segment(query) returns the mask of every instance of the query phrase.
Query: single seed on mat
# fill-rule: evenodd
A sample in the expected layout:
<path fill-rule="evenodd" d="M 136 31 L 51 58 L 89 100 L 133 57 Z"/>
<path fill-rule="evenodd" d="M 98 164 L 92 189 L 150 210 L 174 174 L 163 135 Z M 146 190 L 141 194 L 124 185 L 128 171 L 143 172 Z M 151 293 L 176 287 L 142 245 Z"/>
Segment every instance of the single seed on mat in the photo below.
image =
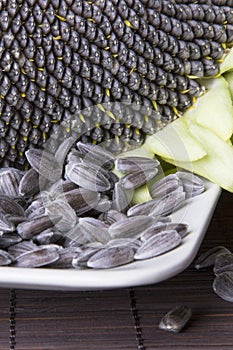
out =
<path fill-rule="evenodd" d="M 213 271 L 214 271 L 215 275 L 218 275 L 224 272 L 231 271 L 233 271 L 233 254 L 231 253 L 224 253 L 217 255 L 216 258 Z"/>
<path fill-rule="evenodd" d="M 207 268 L 213 266 L 215 263 L 216 259 L 218 255 L 226 253 L 230 254 L 231 253 L 228 249 L 223 246 L 218 246 L 214 247 L 205 252 L 198 257 L 195 263 L 195 268 L 198 270 L 203 268 Z"/>
<path fill-rule="evenodd" d="M 174 308 L 167 313 L 162 319 L 159 324 L 159 328 L 166 331 L 169 331 L 177 333 L 181 331 L 190 319 L 192 315 L 192 310 L 188 307 L 184 305 L 182 305 Z"/>
<path fill-rule="evenodd" d="M 216 276 L 213 283 L 213 289 L 216 294 L 221 298 L 226 301 L 233 302 L 233 271 L 226 271 Z"/>

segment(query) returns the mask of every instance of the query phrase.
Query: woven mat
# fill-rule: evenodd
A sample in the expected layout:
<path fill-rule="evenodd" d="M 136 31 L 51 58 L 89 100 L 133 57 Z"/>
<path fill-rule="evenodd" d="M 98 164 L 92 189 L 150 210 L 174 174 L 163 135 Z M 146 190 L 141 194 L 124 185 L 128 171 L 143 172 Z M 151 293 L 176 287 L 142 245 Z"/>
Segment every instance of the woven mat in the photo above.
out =
<path fill-rule="evenodd" d="M 174 278 L 159 284 L 129 289 L 89 292 L 61 292 L 29 290 L 14 290 L 0 289 L 0 350 L 16 349 L 45 350 L 55 349 L 60 350 L 93 349 L 97 350 L 134 349 L 148 350 L 157 349 L 180 349 L 233 349 L 233 304 L 225 302 L 216 296 L 212 290 L 213 275 L 211 270 L 197 273 L 192 264 L 188 269 Z M 233 198 L 232 194 L 223 192 L 207 234 L 201 248 L 201 252 L 216 245 L 224 245 L 233 250 L 233 215 L 232 208 Z M 181 303 L 190 306 L 193 310 L 193 317 L 181 333 L 175 334 L 159 330 L 158 325 L 161 318 L 169 309 Z"/>

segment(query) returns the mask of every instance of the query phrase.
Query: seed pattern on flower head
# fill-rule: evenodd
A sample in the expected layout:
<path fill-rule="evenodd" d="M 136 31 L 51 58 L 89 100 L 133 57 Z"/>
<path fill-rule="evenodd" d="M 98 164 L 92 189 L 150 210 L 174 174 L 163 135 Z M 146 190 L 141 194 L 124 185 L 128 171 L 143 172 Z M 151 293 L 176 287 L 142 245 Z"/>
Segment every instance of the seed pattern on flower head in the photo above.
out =
<path fill-rule="evenodd" d="M 195 98 L 202 94 L 203 90 L 196 78 L 214 76 L 218 74 L 220 61 L 227 46 L 233 42 L 233 12 L 231 0 L 192 1 L 180 0 L 173 2 L 165 0 L 154 1 L 140 0 L 112 0 L 88 2 L 75 0 L 43 1 L 10 0 L 0 2 L 0 31 L 1 35 L 0 52 L 0 106 L 1 164 L 23 166 L 25 162 L 24 152 L 31 145 L 41 146 L 51 135 L 59 133 L 65 138 L 71 134 L 73 120 L 79 118 L 79 131 L 87 142 L 97 142 L 108 141 L 116 151 L 120 151 L 120 145 L 127 141 L 142 143 L 146 134 L 150 134 L 166 125 L 193 105 Z M 119 107 L 107 114 L 102 104 L 120 102 L 127 105 L 127 113 L 122 113 Z M 102 112 L 93 116 L 89 109 L 97 104 Z M 143 113 L 136 112 L 143 109 Z"/>

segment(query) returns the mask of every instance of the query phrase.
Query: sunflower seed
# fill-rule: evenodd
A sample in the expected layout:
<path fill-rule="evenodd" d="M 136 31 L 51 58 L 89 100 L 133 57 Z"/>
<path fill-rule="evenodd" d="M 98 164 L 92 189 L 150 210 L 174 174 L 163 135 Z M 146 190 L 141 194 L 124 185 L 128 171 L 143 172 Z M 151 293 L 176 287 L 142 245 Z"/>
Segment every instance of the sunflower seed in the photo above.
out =
<path fill-rule="evenodd" d="M 66 165 L 66 175 L 69 180 L 82 187 L 86 189 L 91 190 L 97 192 L 103 192 L 108 190 L 111 189 L 111 184 L 108 178 L 108 174 L 101 168 L 96 167 L 93 164 L 85 163 L 84 162 L 79 164 L 70 163 Z"/>
<path fill-rule="evenodd" d="M 119 171 L 123 173 L 130 173 L 140 171 L 144 171 L 149 169 L 153 169 L 159 166 L 160 164 L 158 160 L 156 159 L 152 159 L 144 157 L 123 157 L 125 158 L 120 158 L 116 159 L 115 163 L 115 167 L 117 171 Z"/>
<path fill-rule="evenodd" d="M 52 243 L 62 242 L 64 241 L 63 237 L 64 238 L 63 234 L 60 233 L 55 230 L 50 228 L 43 231 L 37 235 L 33 236 L 33 242 L 34 242 L 39 245 L 49 244 Z"/>
<path fill-rule="evenodd" d="M 70 268 L 74 267 L 72 265 L 73 258 L 80 250 L 79 248 L 75 247 L 68 247 L 59 251 L 59 259 L 52 263 L 50 265 L 51 268 Z"/>
<path fill-rule="evenodd" d="M 78 149 L 84 154 L 85 154 L 85 161 L 92 162 L 94 162 L 109 169 L 111 169 L 113 166 L 115 158 L 113 154 L 102 147 L 98 145 L 93 145 L 85 143 L 83 143 L 79 141 L 77 144 Z"/>
<path fill-rule="evenodd" d="M 153 219 L 152 217 L 144 216 L 135 216 L 133 217 L 124 219 L 118 222 L 113 223 L 109 228 L 109 232 L 113 239 L 114 238 L 131 238 L 135 237 L 135 238 L 139 237 L 142 232 L 149 227 L 153 223 Z"/>
<path fill-rule="evenodd" d="M 113 199 L 112 208 L 120 212 L 123 211 L 128 208 L 131 201 L 133 197 L 133 190 L 128 190 L 124 189 L 120 183 L 121 182 L 119 182 L 115 184 L 113 192 Z"/>
<path fill-rule="evenodd" d="M 216 276 L 214 281 L 213 284 L 213 289 L 216 294 L 221 298 L 226 301 L 233 302 L 233 271 L 226 271 Z"/>
<path fill-rule="evenodd" d="M 8 252 L 14 257 L 20 256 L 21 255 L 25 253 L 25 252 L 29 252 L 38 248 L 36 244 L 35 244 L 31 241 L 22 241 L 10 247 L 9 246 Z"/>
<path fill-rule="evenodd" d="M 148 182 L 155 177 L 158 172 L 158 169 L 156 168 L 153 169 L 139 170 L 133 173 L 131 173 L 127 174 L 120 178 L 119 182 L 124 189 L 129 190 L 135 189 L 143 185 Z"/>
<path fill-rule="evenodd" d="M 40 247 L 36 247 L 38 248 L 32 251 L 28 251 L 18 256 L 17 257 L 15 263 L 14 261 L 14 266 L 19 267 L 23 267 L 32 268 L 45 266 L 54 262 L 59 259 L 59 254 L 56 248 L 52 247 L 48 248 Z"/>
<path fill-rule="evenodd" d="M 129 238 L 118 238 L 108 241 L 105 245 L 105 247 L 115 247 L 128 246 L 136 250 L 141 246 L 142 242 L 140 240 L 136 239 L 136 241 L 133 237 L 133 239 Z"/>
<path fill-rule="evenodd" d="M 107 243 L 111 238 L 107 228 L 102 226 L 97 226 L 97 225 L 92 223 L 92 222 L 85 221 L 85 219 L 80 219 L 79 222 L 80 227 L 80 231 L 85 237 L 90 242 L 97 241 L 103 243 Z"/>
<path fill-rule="evenodd" d="M 192 315 L 192 310 L 188 307 L 184 305 L 183 305 L 175 307 L 171 310 L 164 316 L 160 322 L 159 327 L 160 329 L 177 333 L 181 331 L 190 319 Z"/>
<path fill-rule="evenodd" d="M 177 190 L 170 193 L 161 199 L 159 201 L 157 205 L 153 208 L 152 209 L 149 215 L 156 216 L 163 216 L 171 214 L 174 211 L 178 209 L 184 204 L 185 200 L 185 193 L 179 187 Z"/>
<path fill-rule="evenodd" d="M 149 215 L 149 214 L 155 206 L 157 206 L 159 202 L 158 199 L 153 199 L 146 202 L 140 203 L 133 206 L 127 211 L 127 216 L 130 217 L 141 215 Z"/>
<path fill-rule="evenodd" d="M 213 271 L 214 271 L 215 275 L 218 275 L 224 272 L 231 271 L 233 271 L 233 254 L 229 253 L 224 253 L 217 255 L 216 258 Z"/>
<path fill-rule="evenodd" d="M 205 191 L 205 187 L 203 181 L 198 177 L 191 173 L 183 171 L 179 171 L 181 172 L 177 172 L 176 174 L 181 181 L 187 198 L 193 197 L 198 195 Z"/>
<path fill-rule="evenodd" d="M 32 168 L 29 170 L 28 170 L 22 178 L 19 184 L 19 195 L 22 196 L 30 197 L 36 194 L 40 191 L 40 182 L 42 179 L 43 178 L 40 179 L 40 176 L 37 171 Z"/>
<path fill-rule="evenodd" d="M 64 164 L 64 162 L 68 153 L 70 149 L 74 143 L 75 140 L 71 137 L 68 137 L 60 144 L 56 151 L 54 155 L 55 160 L 60 164 Z"/>
<path fill-rule="evenodd" d="M 142 244 L 140 248 L 139 248 L 134 256 L 136 260 L 139 260 L 151 258 L 162 254 L 169 251 L 174 248 L 178 246 L 181 242 L 181 238 L 179 234 L 174 230 L 167 230 L 152 236 L 152 237 Z"/>
<path fill-rule="evenodd" d="M 83 162 L 85 155 L 74 148 L 72 148 L 68 154 L 67 157 L 67 163 L 79 163 Z"/>
<path fill-rule="evenodd" d="M 24 216 L 24 210 L 21 205 L 20 205 L 13 199 L 5 195 L 0 195 L 0 211 L 6 214 L 14 216 Z"/>
<path fill-rule="evenodd" d="M 178 189 L 180 185 L 180 181 L 176 174 L 171 174 L 167 176 L 158 181 L 157 181 L 148 185 L 149 192 L 152 198 L 162 198 L 172 192 Z"/>
<path fill-rule="evenodd" d="M 72 261 L 72 265 L 74 268 L 81 267 L 87 267 L 87 263 L 90 257 L 96 253 L 99 249 L 100 248 L 96 248 L 90 247 L 82 251 L 77 253 L 76 256 L 73 257 Z"/>
<path fill-rule="evenodd" d="M 62 232 L 66 232 L 72 229 L 75 225 L 77 221 L 77 217 L 75 212 L 72 208 L 68 203 L 58 199 L 52 202 L 48 203 L 45 207 L 45 214 L 52 217 L 55 216 L 60 216 L 61 218 L 55 225 L 56 229 Z"/>
<path fill-rule="evenodd" d="M 100 199 L 100 194 L 97 192 L 86 189 L 77 188 L 77 189 L 72 190 L 58 196 L 57 198 L 68 202 L 68 203 L 75 211 L 78 216 L 80 216 L 87 212 L 91 209 L 96 207 Z"/>
<path fill-rule="evenodd" d="M 50 186 L 49 191 L 50 197 L 53 199 L 55 199 L 60 195 L 78 188 L 76 184 L 75 184 L 69 180 L 67 180 L 59 179 L 59 180 Z"/>
<path fill-rule="evenodd" d="M 109 211 L 109 210 L 112 206 L 112 202 L 109 198 L 108 196 L 103 196 L 103 194 L 99 201 L 97 205 L 95 206 L 95 210 L 99 212 L 104 212 L 104 213 Z"/>
<path fill-rule="evenodd" d="M 77 224 L 73 229 L 69 231 L 66 235 L 69 239 L 75 242 L 79 245 L 83 245 L 92 242 L 92 240 L 91 236 L 84 233 L 83 234 L 83 229 L 81 232 L 81 225 L 79 224 Z"/>
<path fill-rule="evenodd" d="M 0 248 L 2 249 L 6 249 L 11 246 L 16 245 L 14 244 L 18 243 L 22 241 L 22 239 L 18 234 L 14 233 L 3 233 L 0 237 Z"/>
<path fill-rule="evenodd" d="M 62 171 L 62 165 L 57 162 L 52 154 L 44 151 L 45 150 L 39 149 L 29 149 L 29 150 L 25 152 L 25 154 L 30 165 L 42 176 L 51 181 L 55 181 L 59 179 L 61 177 Z"/>
<path fill-rule="evenodd" d="M 24 216 L 18 216 L 6 215 L 7 219 L 15 225 L 18 225 L 20 223 L 29 220 Z"/>
<path fill-rule="evenodd" d="M 8 168 L 4 168 L 0 169 L 0 193 L 4 195 L 6 195 L 10 197 L 17 197 L 19 194 L 18 187 L 19 189 L 19 183 L 21 179 L 24 174 L 24 172 L 14 168 L 10 167 Z"/>
<path fill-rule="evenodd" d="M 149 238 L 158 233 L 169 230 L 174 230 L 183 238 L 187 235 L 188 231 L 188 226 L 187 224 L 179 223 L 165 223 L 158 221 L 146 230 L 144 231 L 140 237 L 141 240 L 144 241 L 148 240 Z"/>
<path fill-rule="evenodd" d="M 6 215 L 4 215 L 0 210 L 0 232 L 5 232 L 3 233 L 12 232 L 15 230 L 15 225 L 8 219 Z"/>
<path fill-rule="evenodd" d="M 83 217 L 85 218 L 80 218 L 79 221 L 80 224 L 85 223 L 83 224 L 87 223 L 93 226 L 93 228 L 106 228 L 106 230 L 109 226 L 109 225 L 101 220 L 93 218 L 94 217 Z"/>
<path fill-rule="evenodd" d="M 0 249 L 0 266 L 5 266 L 10 265 L 13 261 L 13 257 L 8 253 L 3 250 Z"/>
<path fill-rule="evenodd" d="M 17 231 L 20 236 L 24 239 L 30 239 L 35 235 L 49 228 L 54 226 L 61 218 L 61 216 L 51 216 L 45 215 L 40 217 L 39 217 L 32 220 L 21 223 L 17 226 Z"/>
<path fill-rule="evenodd" d="M 210 249 L 199 256 L 195 263 L 195 268 L 198 270 L 203 268 L 207 268 L 212 266 L 215 264 L 216 258 L 218 255 L 226 253 L 231 253 L 228 249 L 223 246 L 217 246 L 215 247 Z"/>
<path fill-rule="evenodd" d="M 30 220 L 34 219 L 38 217 L 40 217 L 44 215 L 45 215 L 45 210 L 44 206 L 41 207 L 32 212 L 27 215 L 27 219 Z"/>
<path fill-rule="evenodd" d="M 110 248 L 102 249 L 91 256 L 87 262 L 87 266 L 91 268 L 101 268 L 99 269 L 116 267 L 122 265 L 132 262 L 134 259 L 134 251 L 135 250 L 130 247 L 112 247 Z"/>
<path fill-rule="evenodd" d="M 110 225 L 116 222 L 118 222 L 127 218 L 128 217 L 124 214 L 115 210 L 112 209 L 108 211 L 109 212 L 104 213 L 103 217 L 103 221 L 104 221 L 108 224 Z"/>

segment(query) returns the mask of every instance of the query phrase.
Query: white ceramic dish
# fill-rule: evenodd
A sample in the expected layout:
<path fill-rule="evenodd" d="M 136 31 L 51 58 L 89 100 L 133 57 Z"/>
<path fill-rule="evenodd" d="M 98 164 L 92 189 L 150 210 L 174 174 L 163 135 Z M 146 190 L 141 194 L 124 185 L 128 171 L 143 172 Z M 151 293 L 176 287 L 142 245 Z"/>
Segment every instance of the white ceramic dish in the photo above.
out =
<path fill-rule="evenodd" d="M 158 257 L 142 261 L 138 261 L 121 267 L 105 270 L 93 270 L 89 269 L 75 270 L 41 268 L 35 269 L 26 268 L 0 267 L 0 286 L 10 288 L 42 289 L 53 290 L 90 290 L 119 288 L 143 285 L 157 283 L 173 276 L 184 270 L 194 259 L 206 232 L 221 191 L 218 186 L 206 181 L 206 191 L 202 194 L 190 200 L 184 208 L 182 208 L 172 215 L 173 221 L 189 223 L 190 233 L 183 239 L 183 243 L 175 249 L 165 254 Z"/>

